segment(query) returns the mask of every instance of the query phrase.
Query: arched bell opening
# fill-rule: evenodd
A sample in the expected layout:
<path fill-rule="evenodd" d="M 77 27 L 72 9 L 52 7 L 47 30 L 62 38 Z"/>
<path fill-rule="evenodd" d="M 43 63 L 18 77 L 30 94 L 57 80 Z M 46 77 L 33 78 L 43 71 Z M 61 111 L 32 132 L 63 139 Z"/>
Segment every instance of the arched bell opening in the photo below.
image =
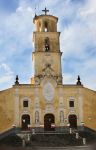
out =
<path fill-rule="evenodd" d="M 50 44 L 48 36 L 46 39 L 45 37 L 45 50 L 46 52 L 50 51 Z"/>
<path fill-rule="evenodd" d="M 44 25 L 44 31 L 47 32 L 48 32 L 48 24 L 45 20 Z"/>

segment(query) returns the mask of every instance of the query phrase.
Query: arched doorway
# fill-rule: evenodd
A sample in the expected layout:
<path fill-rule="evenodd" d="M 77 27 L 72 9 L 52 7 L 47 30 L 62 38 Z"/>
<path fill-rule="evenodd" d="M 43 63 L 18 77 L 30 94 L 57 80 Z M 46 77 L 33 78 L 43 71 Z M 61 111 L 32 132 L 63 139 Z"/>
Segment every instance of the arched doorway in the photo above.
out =
<path fill-rule="evenodd" d="M 27 130 L 28 129 L 28 125 L 30 125 L 30 116 L 28 114 L 24 114 L 23 116 L 22 114 L 22 128 L 23 130 Z"/>
<path fill-rule="evenodd" d="M 69 116 L 69 120 L 70 128 L 77 128 L 77 116 L 74 114 L 70 115 Z"/>
<path fill-rule="evenodd" d="M 55 129 L 55 125 L 54 127 L 55 123 L 55 118 L 53 114 L 46 114 L 44 117 L 44 130 L 47 131 L 54 131 Z"/>

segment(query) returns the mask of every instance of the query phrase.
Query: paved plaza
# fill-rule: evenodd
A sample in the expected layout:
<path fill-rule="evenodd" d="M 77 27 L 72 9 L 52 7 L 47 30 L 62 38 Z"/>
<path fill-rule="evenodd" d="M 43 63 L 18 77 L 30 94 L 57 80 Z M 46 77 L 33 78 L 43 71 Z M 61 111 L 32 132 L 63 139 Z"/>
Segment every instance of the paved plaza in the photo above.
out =
<path fill-rule="evenodd" d="M 46 148 L 48 147 L 44 148 L 45 147 L 41 148 L 36 148 L 33 150 L 96 150 L 96 148 L 94 148 L 90 146 L 82 146 L 84 147 L 78 146 L 74 147 L 70 146 L 72 147 L 61 147 L 57 148 L 59 147 L 56 147 L 52 148 L 54 147 Z"/>
<path fill-rule="evenodd" d="M 96 147 L 92 146 L 77 146 L 63 147 L 39 147 L 33 146 L 31 147 L 0 147 L 0 150 L 96 150 Z"/>

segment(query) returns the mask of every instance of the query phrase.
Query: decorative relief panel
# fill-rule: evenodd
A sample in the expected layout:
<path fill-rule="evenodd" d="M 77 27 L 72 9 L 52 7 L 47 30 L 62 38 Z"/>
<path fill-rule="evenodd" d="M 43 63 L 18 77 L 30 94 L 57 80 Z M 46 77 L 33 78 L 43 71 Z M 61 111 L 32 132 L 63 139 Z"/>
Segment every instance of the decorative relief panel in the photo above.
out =
<path fill-rule="evenodd" d="M 44 85 L 43 92 L 43 93 L 45 100 L 49 101 L 49 102 L 53 100 L 54 96 L 54 89 L 53 85 L 49 82 L 48 82 Z"/>

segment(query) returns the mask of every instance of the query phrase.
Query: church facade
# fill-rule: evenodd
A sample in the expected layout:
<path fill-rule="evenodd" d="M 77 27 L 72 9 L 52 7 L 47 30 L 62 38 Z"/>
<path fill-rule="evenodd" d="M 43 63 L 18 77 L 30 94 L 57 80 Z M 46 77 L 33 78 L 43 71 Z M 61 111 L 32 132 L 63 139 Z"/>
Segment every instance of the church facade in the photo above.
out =
<path fill-rule="evenodd" d="M 32 54 L 32 59 L 34 66 L 34 77 L 31 78 L 31 84 L 20 84 L 19 81 L 18 76 L 16 76 L 16 81 L 12 88 L 4 90 L 5 91 L 0 91 L 0 132 L 3 132 L 7 130 L 12 128 L 12 126 L 18 127 L 24 130 L 28 129 L 29 127 L 37 129 L 41 129 L 47 131 L 52 131 L 58 128 L 65 128 L 68 126 L 71 128 L 77 128 L 83 126 L 96 130 L 96 91 L 94 91 L 84 87 L 81 82 L 79 75 L 76 84 L 70 85 L 66 85 L 62 83 L 62 77 L 61 58 L 62 54 L 60 50 L 60 32 L 57 31 L 57 26 L 58 18 L 54 16 L 47 14 L 47 10 L 45 8 L 45 14 L 39 16 L 35 15 L 33 22 L 35 25 L 36 29 L 33 33 L 34 51 Z"/>

